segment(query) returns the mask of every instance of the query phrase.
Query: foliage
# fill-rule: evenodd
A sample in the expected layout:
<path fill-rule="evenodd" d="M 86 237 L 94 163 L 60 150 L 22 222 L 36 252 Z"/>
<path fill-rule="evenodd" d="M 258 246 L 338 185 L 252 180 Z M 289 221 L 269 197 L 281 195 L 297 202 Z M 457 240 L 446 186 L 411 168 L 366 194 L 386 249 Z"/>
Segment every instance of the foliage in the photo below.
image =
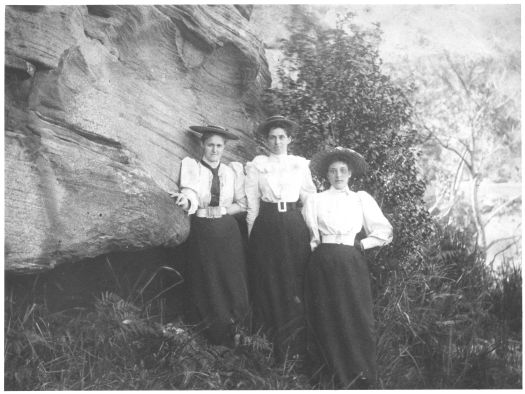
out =
<path fill-rule="evenodd" d="M 417 148 L 423 141 L 422 126 L 414 130 L 414 109 L 406 97 L 412 94 L 410 85 L 402 85 L 383 74 L 377 48 L 380 30 L 364 31 L 351 23 L 351 17 L 342 19 L 336 29 L 324 30 L 309 16 L 295 18 L 290 39 L 283 44 L 284 56 L 279 73 L 279 80 L 266 96 L 267 112 L 285 114 L 298 121 L 301 127 L 294 136 L 293 152 L 308 157 L 329 146 L 347 146 L 363 154 L 372 169 L 365 179 L 356 179 L 351 187 L 368 191 L 373 194 L 394 227 L 394 243 L 378 252 L 367 252 L 374 262 L 370 266 L 375 296 L 375 315 L 377 320 L 379 383 L 380 388 L 521 388 L 521 335 L 509 328 L 521 325 L 521 313 L 517 313 L 521 273 L 501 278 L 494 277 L 481 263 L 480 254 L 475 242 L 476 227 L 471 215 L 472 207 L 460 205 L 451 218 L 443 223 L 431 221 L 422 198 L 426 187 L 416 167 Z M 512 326 L 498 312 L 498 302 L 513 306 L 513 317 L 520 320 Z"/>
<path fill-rule="evenodd" d="M 490 311 L 500 320 L 504 322 L 508 325 L 510 330 L 516 333 L 522 333 L 522 270 L 520 264 L 515 265 L 510 261 L 506 261 L 499 269 L 497 273 L 498 280 L 491 292 L 491 307 Z"/>
<path fill-rule="evenodd" d="M 446 54 L 434 56 L 431 61 L 423 59 L 405 68 L 415 87 L 411 95 L 416 123 L 426 138 L 421 148 L 425 151 L 423 163 L 427 180 L 435 192 L 434 201 L 431 213 L 439 217 L 450 215 L 460 200 L 471 203 L 470 215 L 474 218 L 479 245 L 485 254 L 494 243 L 486 239 L 486 229 L 493 214 L 503 214 L 502 208 L 507 207 L 520 196 L 509 196 L 510 200 L 499 205 L 483 207 L 479 187 L 483 181 L 508 182 L 519 182 L 521 178 L 520 172 L 521 152 L 519 89 L 515 87 L 519 76 L 519 66 L 512 57 L 467 59 Z M 469 193 L 463 193 L 466 180 L 470 182 Z M 516 235 L 509 230 L 503 237 Z M 519 242 L 519 237 L 514 237 L 513 243 Z M 506 242 L 502 244 L 504 250 L 508 246 Z"/>
<path fill-rule="evenodd" d="M 377 43 L 380 37 L 379 29 L 364 31 L 352 24 L 351 15 L 340 21 L 338 28 L 326 30 L 315 28 L 316 24 L 306 20 L 295 24 L 290 39 L 284 43 L 284 59 L 280 69 L 278 86 L 267 92 L 265 101 L 269 112 L 284 114 L 298 121 L 300 128 L 295 134 L 292 147 L 294 152 L 309 158 L 317 152 L 329 146 L 347 146 L 363 154 L 370 166 L 369 174 L 365 178 L 354 180 L 353 188 L 367 190 L 374 196 L 393 225 L 395 237 L 393 244 L 385 249 L 379 258 L 379 265 L 392 267 L 402 263 L 403 259 L 419 249 L 431 232 L 431 222 L 422 198 L 425 190 L 425 185 L 418 175 L 414 147 L 417 142 L 417 134 L 411 127 L 412 110 L 403 90 L 381 71 L 381 62 L 377 49 Z"/>
<path fill-rule="evenodd" d="M 247 335 L 237 328 L 237 346 L 233 349 L 208 344 L 194 327 L 186 326 L 177 319 L 165 324 L 147 297 L 143 297 L 144 285 L 158 277 L 154 268 L 148 275 L 138 272 L 143 282 L 124 298 L 112 291 L 104 291 L 90 303 L 54 310 L 47 297 L 27 297 L 11 290 L 9 285 L 5 301 L 5 389 L 13 390 L 228 389 L 331 389 L 329 381 L 317 386 L 310 385 L 307 377 L 298 373 L 292 360 L 281 365 L 272 363 L 271 347 L 263 336 Z M 426 245 L 420 259 L 412 258 L 404 267 L 385 277 L 383 286 L 376 289 L 375 314 L 377 321 L 379 387 L 389 389 L 414 388 L 521 388 L 521 270 L 509 267 L 494 278 L 479 264 L 470 233 L 444 226 Z M 30 293 L 38 286 L 26 286 Z M 53 281 L 49 277 L 44 287 Z"/>
<path fill-rule="evenodd" d="M 433 181 L 439 172 L 446 170 L 451 173 L 448 177 L 453 178 L 458 163 L 465 161 L 467 172 L 478 173 L 483 177 L 497 182 L 506 181 L 520 181 L 519 169 L 513 167 L 511 160 L 519 159 L 521 151 L 519 88 L 509 88 L 517 82 L 512 79 L 515 73 L 519 79 L 519 65 L 514 65 L 512 59 L 498 58 L 484 58 L 478 59 L 454 58 L 446 52 L 441 56 L 432 57 L 432 61 L 421 60 L 414 65 L 406 67 L 414 86 L 411 98 L 418 124 L 429 138 L 424 142 L 429 154 L 425 168 L 429 170 L 429 180 Z M 435 161 L 450 160 L 445 163 Z"/>
<path fill-rule="evenodd" d="M 42 304 L 24 304 L 22 311 L 14 298 L 7 297 L 5 308 L 5 389 L 10 390 L 98 390 L 235 389 L 300 389 L 308 387 L 306 377 L 293 374 L 294 363 L 272 366 L 271 347 L 264 337 L 244 335 L 240 330 L 237 335 L 238 343 L 235 349 L 210 345 L 191 328 L 179 322 L 168 323 L 163 325 L 145 314 L 145 310 L 111 292 L 104 292 L 96 301 L 93 307 L 75 308 L 52 313 Z"/>
<path fill-rule="evenodd" d="M 309 157 L 327 145 L 346 145 L 364 154 L 372 168 L 367 179 L 356 179 L 354 188 L 369 190 L 375 197 L 395 227 L 394 244 L 377 252 L 370 267 L 374 286 L 378 345 L 379 387 L 387 389 L 418 388 L 521 388 L 521 270 L 509 263 L 495 277 L 481 264 L 473 236 L 476 230 L 466 205 L 459 205 L 451 220 L 431 223 L 422 200 L 424 185 L 416 171 L 414 148 L 420 139 L 411 126 L 413 111 L 405 97 L 406 90 L 381 73 L 381 62 L 377 52 L 379 30 L 362 31 L 347 20 L 334 30 L 324 31 L 306 17 L 297 14 L 300 23 L 286 46 L 286 62 L 291 69 L 282 68 L 280 86 L 270 91 L 267 100 L 269 111 L 291 116 L 303 126 L 294 139 L 294 152 Z M 126 257 L 136 259 L 136 266 L 125 260 L 120 269 L 108 260 L 99 265 L 85 264 L 96 274 L 92 279 L 81 263 L 73 266 L 60 282 L 51 276 L 25 282 L 21 293 L 30 293 L 41 285 L 46 292 L 30 297 L 22 297 L 8 288 L 5 299 L 5 389 L 12 390 L 221 389 L 306 389 L 331 387 L 310 385 L 306 376 L 299 374 L 292 361 L 273 365 L 270 346 L 264 337 L 247 335 L 239 328 L 235 349 L 209 345 L 195 329 L 173 318 L 166 324 L 165 303 L 168 290 L 180 287 L 180 271 L 155 263 L 146 271 L 144 260 L 135 253 Z M 75 292 L 80 285 L 99 289 L 96 299 Z M 57 268 L 52 275 L 62 275 Z"/>
<path fill-rule="evenodd" d="M 420 260 L 411 259 L 411 270 L 397 271 L 377 295 L 375 305 L 375 313 L 378 323 L 378 360 L 381 373 L 380 384 L 383 388 L 444 388 L 448 389 L 473 388 L 521 388 L 521 309 L 521 270 L 494 279 L 486 267 L 480 263 L 479 256 L 472 244 L 471 234 L 443 225 L 428 244 Z M 504 317 L 512 318 L 514 324 L 508 324 Z M 510 307 L 514 308 L 508 315 L 503 311 Z"/>

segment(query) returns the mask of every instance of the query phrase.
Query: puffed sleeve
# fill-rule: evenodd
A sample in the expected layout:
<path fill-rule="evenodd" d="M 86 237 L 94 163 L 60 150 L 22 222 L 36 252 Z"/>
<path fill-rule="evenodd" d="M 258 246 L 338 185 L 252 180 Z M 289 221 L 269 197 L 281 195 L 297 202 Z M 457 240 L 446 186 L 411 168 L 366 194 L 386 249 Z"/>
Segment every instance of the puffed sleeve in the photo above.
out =
<path fill-rule="evenodd" d="M 393 235 L 393 229 L 391 224 L 382 212 L 380 207 L 371 195 L 364 191 L 358 191 L 358 195 L 361 201 L 363 209 L 363 221 L 365 230 L 367 237 L 361 240 L 361 242 L 363 249 L 367 249 L 388 244 L 392 241 Z"/>
<path fill-rule="evenodd" d="M 258 215 L 260 206 L 259 178 L 259 174 L 258 170 L 253 162 L 247 162 L 246 167 L 245 190 L 247 202 L 247 214 L 246 218 L 248 230 L 248 234 L 250 234 L 255 220 Z"/>
<path fill-rule="evenodd" d="M 199 174 L 198 163 L 193 158 L 187 157 L 182 160 L 181 164 L 180 177 L 180 182 L 181 194 L 183 194 L 187 197 L 190 202 L 190 207 L 187 214 L 194 214 L 198 207 Z"/>
<path fill-rule="evenodd" d="M 304 204 L 307 199 L 309 195 L 317 193 L 316 187 L 312 179 L 312 175 L 309 166 L 309 160 L 304 159 L 303 166 L 304 164 L 304 173 L 303 171 L 304 176 L 300 192 L 300 198 L 303 203 Z"/>
<path fill-rule="evenodd" d="M 234 189 L 235 187 L 234 193 L 234 197 L 233 202 L 237 204 L 240 208 L 241 213 L 242 212 L 246 211 L 247 207 L 246 195 L 245 190 L 245 181 L 244 170 L 242 164 L 238 162 L 231 162 L 229 165 L 233 170 L 235 174 Z"/>
<path fill-rule="evenodd" d="M 320 237 L 317 218 L 317 204 L 318 194 L 309 194 L 306 198 L 302 211 L 302 214 L 310 233 L 310 244 L 312 252 L 320 243 Z"/>

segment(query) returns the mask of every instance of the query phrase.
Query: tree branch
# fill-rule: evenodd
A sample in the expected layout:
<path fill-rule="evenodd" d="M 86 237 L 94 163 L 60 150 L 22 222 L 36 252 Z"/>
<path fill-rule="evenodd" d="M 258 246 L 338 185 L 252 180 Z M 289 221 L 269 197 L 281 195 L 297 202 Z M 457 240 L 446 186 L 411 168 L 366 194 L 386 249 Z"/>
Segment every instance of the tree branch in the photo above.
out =
<path fill-rule="evenodd" d="M 504 241 L 510 240 L 514 240 L 516 241 L 522 236 L 512 236 L 508 237 L 500 238 L 490 242 L 487 247 L 487 250 L 491 247 L 497 243 Z"/>
<path fill-rule="evenodd" d="M 498 213 L 511 204 L 519 199 L 521 199 L 521 194 L 519 194 L 502 204 L 490 213 L 490 216 L 485 220 L 483 225 L 486 226 Z"/>
<path fill-rule="evenodd" d="M 465 147 L 465 151 L 462 155 L 456 148 L 450 146 L 446 143 L 444 142 L 427 128 L 428 131 L 432 133 L 433 138 L 443 147 L 448 150 L 456 154 L 465 164 L 469 170 L 472 175 L 474 173 L 472 164 L 465 158 L 467 152 L 472 157 L 472 153 L 470 149 L 466 147 L 465 143 L 464 145 Z"/>
<path fill-rule="evenodd" d="M 444 51 L 445 55 L 445 57 L 450 67 L 459 81 L 465 92 L 470 99 L 471 97 L 471 93 L 469 87 L 468 87 L 456 65 L 452 60 L 448 51 Z"/>
<path fill-rule="evenodd" d="M 497 256 L 503 253 L 507 250 L 509 249 L 516 244 L 519 238 L 521 238 L 522 237 L 518 237 L 515 241 L 511 243 L 501 250 L 496 253 L 493 257 L 489 265 L 492 269 L 493 265 L 493 264 L 496 259 Z"/>
<path fill-rule="evenodd" d="M 446 190 L 444 189 L 443 188 L 436 199 L 435 203 L 429 208 L 429 212 L 432 216 L 433 213 L 437 208 L 443 199 L 446 193 Z"/>
<path fill-rule="evenodd" d="M 462 158 L 462 159 L 459 164 L 455 175 L 452 190 L 452 192 L 455 194 L 457 190 L 459 183 L 460 178 L 461 180 L 461 175 L 463 171 L 463 165 L 464 167 L 466 161 L 464 158 L 464 157 L 467 153 L 467 149 L 466 148 Z"/>

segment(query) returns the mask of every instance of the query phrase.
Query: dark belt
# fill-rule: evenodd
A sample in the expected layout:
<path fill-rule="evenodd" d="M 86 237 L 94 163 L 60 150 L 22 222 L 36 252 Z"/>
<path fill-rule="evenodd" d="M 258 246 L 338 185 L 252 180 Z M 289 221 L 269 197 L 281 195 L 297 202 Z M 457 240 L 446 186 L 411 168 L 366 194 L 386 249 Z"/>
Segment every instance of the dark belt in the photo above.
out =
<path fill-rule="evenodd" d="M 261 209 L 276 210 L 274 211 L 281 212 L 285 212 L 297 209 L 297 203 L 295 202 L 284 202 L 272 203 L 261 200 L 261 206 L 260 204 Z"/>

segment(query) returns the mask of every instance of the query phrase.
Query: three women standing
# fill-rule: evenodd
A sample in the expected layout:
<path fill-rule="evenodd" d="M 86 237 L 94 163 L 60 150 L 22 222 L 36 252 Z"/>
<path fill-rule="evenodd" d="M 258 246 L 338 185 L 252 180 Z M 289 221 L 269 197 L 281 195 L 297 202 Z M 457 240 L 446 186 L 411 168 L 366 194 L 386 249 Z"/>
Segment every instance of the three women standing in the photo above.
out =
<path fill-rule="evenodd" d="M 274 353 L 278 361 L 282 361 L 287 357 L 302 357 L 305 353 L 305 323 L 303 291 L 305 265 L 310 253 L 309 234 L 298 205 L 298 200 L 305 202 L 308 195 L 316 192 L 307 160 L 301 157 L 288 154 L 288 146 L 291 141 L 291 134 L 297 124 L 281 116 L 271 116 L 256 129 L 267 141 L 270 154 L 257 156 L 246 165 L 245 189 L 248 203 L 247 220 L 249 235 L 249 260 L 250 288 L 252 299 L 255 325 L 268 335 L 274 346 Z"/>
<path fill-rule="evenodd" d="M 174 195 L 176 203 L 192 215 L 190 234 L 187 241 L 188 255 L 187 279 L 189 286 L 194 321 L 204 324 L 206 336 L 215 344 L 233 345 L 235 324 L 242 325 L 249 315 L 249 308 L 245 251 L 237 222 L 233 215 L 246 210 L 246 200 L 244 188 L 244 173 L 242 165 L 236 162 L 225 165 L 221 161 L 226 141 L 239 138 L 220 126 L 190 126 L 191 129 L 201 134 L 202 157 L 199 161 L 189 157 L 183 159 L 181 165 L 180 182 L 181 192 Z"/>
<path fill-rule="evenodd" d="M 201 162 L 185 157 L 181 169 L 181 193 L 177 195 L 177 203 L 193 215 L 189 240 L 190 280 L 192 295 L 201 319 L 206 322 L 210 339 L 215 343 L 232 342 L 231 325 L 245 320 L 249 310 L 247 278 L 244 251 L 237 223 L 230 215 L 247 209 L 247 222 L 249 234 L 249 251 L 248 268 L 255 326 L 267 334 L 274 345 L 274 353 L 278 361 L 306 356 L 305 321 L 320 370 L 332 377 L 340 388 L 366 388 L 376 380 L 374 324 L 368 266 L 362 255 L 362 250 L 384 245 L 392 241 L 392 227 L 373 198 L 364 191 L 354 192 L 349 189 L 348 182 L 352 176 L 366 173 L 366 164 L 362 156 L 350 149 L 336 148 L 317 154 L 310 164 L 304 158 L 287 154 L 295 123 L 281 116 L 272 116 L 259 126 L 258 132 L 266 138 L 270 154 L 257 156 L 246 165 L 246 179 L 239 162 L 223 166 L 220 161 L 226 140 L 238 138 L 218 126 L 190 127 L 202 134 L 203 156 Z M 317 195 L 309 167 L 320 176 L 326 176 L 332 187 Z M 356 236 L 363 227 L 368 236 L 356 244 Z M 298 201 L 305 205 L 301 213 Z"/>
<path fill-rule="evenodd" d="M 303 214 L 310 233 L 312 254 L 307 266 L 305 288 L 309 336 L 313 341 L 313 349 L 320 368 L 335 380 L 339 388 L 366 388 L 375 382 L 376 374 L 376 363 L 374 319 L 372 312 L 372 298 L 367 264 L 361 253 L 362 250 L 384 245 L 392 241 L 392 227 L 373 197 L 364 191 L 354 192 L 349 189 L 348 182 L 353 175 L 363 174 L 367 168 L 364 158 L 352 149 L 336 148 L 315 155 L 311 163 L 312 170 L 319 175 L 327 177 L 331 186 L 327 191 L 311 196 L 304 207 Z M 367 237 L 356 243 L 355 238 L 364 226 Z"/>

